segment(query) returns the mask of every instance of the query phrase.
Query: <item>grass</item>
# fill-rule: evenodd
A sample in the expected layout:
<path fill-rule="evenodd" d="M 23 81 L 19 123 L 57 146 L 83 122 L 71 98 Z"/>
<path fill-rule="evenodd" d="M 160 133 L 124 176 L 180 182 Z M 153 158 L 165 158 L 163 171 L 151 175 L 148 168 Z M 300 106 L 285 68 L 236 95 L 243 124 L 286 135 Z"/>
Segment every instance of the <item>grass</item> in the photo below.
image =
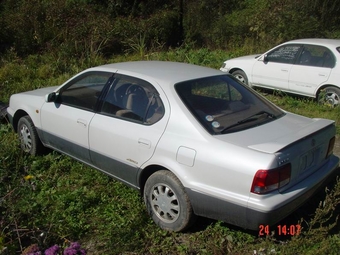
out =
<path fill-rule="evenodd" d="M 200 218 L 195 226 L 185 233 L 169 233 L 158 228 L 151 220 L 147 214 L 143 203 L 137 192 L 95 170 L 56 152 L 52 152 L 44 156 L 32 157 L 25 155 L 20 151 L 16 136 L 7 123 L 2 123 L 0 127 L 0 254 L 24 254 L 24 250 L 36 243 L 42 251 L 55 244 L 64 248 L 69 246 L 71 242 L 79 241 L 88 254 L 338 254 L 340 246 L 340 226 L 338 222 L 340 195 L 340 184 L 336 180 L 328 186 L 328 190 L 322 190 L 309 202 L 279 224 L 288 226 L 298 224 L 302 226 L 301 234 L 293 237 L 275 234 L 271 231 L 265 236 L 258 236 L 258 232 L 248 231 L 217 221 Z M 110 59 L 83 59 L 77 64 L 75 59 L 52 61 L 53 55 L 35 56 L 22 60 L 12 55 L 2 59 L 0 65 L 0 100 L 7 102 L 11 93 L 60 84 L 77 72 L 87 67 L 104 63 L 143 59 L 187 62 L 218 68 L 223 61 L 236 54 L 204 49 L 191 50 L 188 46 L 166 52 L 155 52 L 151 53 L 139 51 L 132 55 L 115 56 Z M 327 118 L 336 120 L 338 136 L 340 133 L 340 110 L 322 106 L 309 99 L 295 97 L 276 92 L 258 91 L 285 110 L 307 116 Z"/>

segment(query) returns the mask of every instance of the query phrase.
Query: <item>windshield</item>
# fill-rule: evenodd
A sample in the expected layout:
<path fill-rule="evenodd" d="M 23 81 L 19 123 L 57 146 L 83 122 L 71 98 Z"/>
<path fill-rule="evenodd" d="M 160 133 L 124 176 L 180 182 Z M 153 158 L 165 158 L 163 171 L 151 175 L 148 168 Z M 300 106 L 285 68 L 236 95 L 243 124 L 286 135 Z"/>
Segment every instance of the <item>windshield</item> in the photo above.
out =
<path fill-rule="evenodd" d="M 234 132 L 254 127 L 274 120 L 284 115 L 284 112 L 251 89 L 247 87 L 230 75 L 216 76 L 187 81 L 176 84 L 175 88 L 179 96 L 190 111 L 207 130 L 210 134 L 222 134 Z"/>

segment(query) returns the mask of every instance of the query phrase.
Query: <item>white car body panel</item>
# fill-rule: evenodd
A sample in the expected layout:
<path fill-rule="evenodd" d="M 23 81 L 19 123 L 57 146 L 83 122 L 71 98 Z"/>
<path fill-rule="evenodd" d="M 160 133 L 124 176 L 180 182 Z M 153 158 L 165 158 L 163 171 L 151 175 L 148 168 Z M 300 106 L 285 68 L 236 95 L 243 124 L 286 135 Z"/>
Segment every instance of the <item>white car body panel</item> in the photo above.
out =
<path fill-rule="evenodd" d="M 315 96 L 321 84 L 326 84 L 330 76 L 332 69 L 323 67 L 315 67 L 299 65 L 293 65 L 293 66 L 290 72 L 289 79 L 289 86 L 288 90 L 292 92 L 311 96 Z"/>
<path fill-rule="evenodd" d="M 278 89 L 284 90 L 288 90 L 288 81 L 290 73 L 292 66 L 291 64 L 275 63 L 270 63 L 270 62 L 265 64 L 263 61 L 259 60 L 254 62 L 251 73 L 251 84 L 255 86 L 268 86 L 268 84 L 275 84 Z"/>
<path fill-rule="evenodd" d="M 41 110 L 41 129 L 49 132 L 49 136 L 45 138 L 45 144 L 75 157 L 82 158 L 86 162 L 90 162 L 89 145 L 89 129 L 91 121 L 95 114 L 91 112 L 75 108 L 62 104 L 57 107 L 53 104 L 49 103 L 45 103 Z M 74 148 L 69 144 L 73 144 L 84 149 L 85 150 L 79 150 L 78 148 Z"/>

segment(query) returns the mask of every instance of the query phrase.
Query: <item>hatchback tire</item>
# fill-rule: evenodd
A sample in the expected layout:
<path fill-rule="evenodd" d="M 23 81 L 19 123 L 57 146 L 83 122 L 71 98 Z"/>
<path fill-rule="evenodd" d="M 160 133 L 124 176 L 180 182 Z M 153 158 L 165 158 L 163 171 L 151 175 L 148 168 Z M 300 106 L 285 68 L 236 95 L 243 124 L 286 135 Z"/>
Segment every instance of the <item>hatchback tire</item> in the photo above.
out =
<path fill-rule="evenodd" d="M 330 86 L 325 88 L 319 93 L 318 98 L 319 103 L 329 105 L 333 107 L 335 107 L 339 106 L 340 102 L 340 88 Z"/>
<path fill-rule="evenodd" d="M 248 81 L 247 75 L 241 70 L 237 70 L 233 72 L 232 71 L 232 75 L 241 82 L 248 86 L 249 86 Z"/>
<path fill-rule="evenodd" d="M 34 156 L 42 152 L 44 147 L 43 146 L 41 142 L 37 133 L 37 131 L 30 117 L 28 116 L 24 116 L 19 119 L 19 120 L 17 128 L 17 132 L 19 137 L 21 149 L 25 152 L 30 154 Z"/>
<path fill-rule="evenodd" d="M 151 175 L 146 182 L 144 189 L 144 199 L 148 212 L 156 224 L 163 229 L 170 231 L 179 232 L 184 230 L 191 226 L 196 217 L 195 216 L 191 204 L 183 186 L 177 177 L 172 172 L 165 170 L 160 170 Z"/>

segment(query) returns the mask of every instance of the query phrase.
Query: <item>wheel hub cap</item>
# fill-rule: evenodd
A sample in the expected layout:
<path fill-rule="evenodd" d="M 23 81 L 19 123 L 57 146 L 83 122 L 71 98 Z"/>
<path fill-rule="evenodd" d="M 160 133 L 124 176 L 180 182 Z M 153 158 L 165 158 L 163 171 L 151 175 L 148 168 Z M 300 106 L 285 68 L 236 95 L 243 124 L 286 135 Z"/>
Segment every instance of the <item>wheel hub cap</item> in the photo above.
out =
<path fill-rule="evenodd" d="M 23 150 L 27 152 L 31 150 L 32 144 L 31 135 L 29 130 L 27 126 L 25 125 L 23 125 L 20 130 L 20 137 L 21 143 Z"/>
<path fill-rule="evenodd" d="M 339 105 L 339 96 L 335 93 L 328 93 L 326 96 L 326 103 L 332 106 L 336 106 Z"/>
<path fill-rule="evenodd" d="M 165 222 L 170 223 L 171 223 L 177 220 L 179 216 L 180 212 L 180 208 L 176 194 L 173 191 L 170 187 L 164 184 L 158 184 L 153 187 L 153 191 L 151 195 L 151 205 L 154 212 L 157 216 L 160 219 Z"/>

